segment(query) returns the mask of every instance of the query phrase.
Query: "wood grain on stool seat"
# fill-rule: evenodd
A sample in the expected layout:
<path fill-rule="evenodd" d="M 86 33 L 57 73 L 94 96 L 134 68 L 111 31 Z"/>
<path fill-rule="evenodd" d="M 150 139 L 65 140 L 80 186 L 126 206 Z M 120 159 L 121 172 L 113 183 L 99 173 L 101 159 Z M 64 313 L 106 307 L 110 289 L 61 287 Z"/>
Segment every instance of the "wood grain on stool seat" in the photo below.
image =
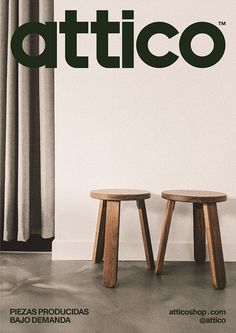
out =
<path fill-rule="evenodd" d="M 146 191 L 140 190 L 120 189 L 97 189 L 99 190 L 94 190 L 90 192 L 90 196 L 95 199 L 111 201 L 120 201 L 139 200 L 143 200 L 147 199 L 151 197 L 151 193 Z"/>
<path fill-rule="evenodd" d="M 163 191 L 162 194 L 162 198 L 169 200 L 176 201 L 184 202 L 199 203 L 211 203 L 222 202 L 227 200 L 227 195 L 224 193 L 217 192 L 211 191 L 189 190 L 173 190 L 169 191 Z"/>

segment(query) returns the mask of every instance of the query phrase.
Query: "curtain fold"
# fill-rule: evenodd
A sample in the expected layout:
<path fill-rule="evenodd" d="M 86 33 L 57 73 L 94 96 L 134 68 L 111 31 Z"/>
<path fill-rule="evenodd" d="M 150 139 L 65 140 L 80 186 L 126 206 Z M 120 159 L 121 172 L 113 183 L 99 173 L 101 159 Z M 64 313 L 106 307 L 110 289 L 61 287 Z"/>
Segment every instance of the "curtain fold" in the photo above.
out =
<path fill-rule="evenodd" d="M 1 153 L 0 186 L 0 196 L 1 240 L 9 241 L 15 239 L 22 241 L 28 240 L 31 234 L 41 234 L 43 238 L 49 238 L 54 236 L 54 115 L 54 76 L 53 69 L 41 68 L 28 68 L 17 63 L 12 55 L 10 45 L 12 35 L 18 26 L 31 21 L 53 21 L 53 0 L 0 0 L 0 18 L 1 22 L 0 41 L 1 60 L 0 65 L 0 118 L 1 123 L 0 144 Z M 35 35 L 31 35 L 24 39 L 24 49 L 27 54 L 35 55 L 43 49 L 42 39 Z"/>
<path fill-rule="evenodd" d="M 41 206 L 42 204 L 41 215 L 42 225 L 41 232 L 43 237 L 47 237 L 47 235 L 51 233 L 51 225 L 54 225 L 54 195 L 55 191 L 54 174 L 55 174 L 54 167 L 54 149 L 55 144 L 54 140 L 55 136 L 54 121 L 54 114 L 52 111 L 54 108 L 54 71 L 50 69 L 39 68 L 39 74 L 40 102 L 40 133 L 41 141 L 40 139 L 41 162 Z M 39 8 L 39 18 L 40 22 L 44 23 L 47 21 L 51 22 L 54 19 L 53 14 L 54 10 L 53 5 L 53 1 L 41 0 Z M 44 43 L 40 38 L 40 50 L 44 50 Z M 48 162 L 49 160 L 52 167 L 48 169 Z M 54 181 L 49 181 L 50 179 Z"/>

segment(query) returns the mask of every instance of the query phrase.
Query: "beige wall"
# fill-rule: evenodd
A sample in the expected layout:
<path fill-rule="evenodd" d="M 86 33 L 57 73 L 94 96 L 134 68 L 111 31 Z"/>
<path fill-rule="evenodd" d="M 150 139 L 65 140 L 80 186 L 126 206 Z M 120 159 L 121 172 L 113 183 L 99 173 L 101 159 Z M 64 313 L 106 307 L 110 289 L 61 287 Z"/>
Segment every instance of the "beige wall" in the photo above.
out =
<path fill-rule="evenodd" d="M 226 260 L 236 260 L 236 112 L 235 108 L 236 100 L 235 88 L 236 84 L 236 23 L 233 15 L 236 11 L 236 5 L 234 0 L 218 0 L 197 1 L 190 0 L 172 1 L 168 0 L 156 1 L 105 1 L 55 0 L 55 21 L 63 21 L 65 9 L 78 9 L 80 20 L 95 20 L 96 9 L 109 9 L 111 18 L 121 22 L 121 9 L 134 9 L 137 33 L 145 25 L 154 21 L 165 21 L 171 23 L 181 32 L 190 24 L 199 21 L 208 21 L 218 26 L 218 20 L 225 20 L 228 24 L 221 28 L 226 38 L 227 48 L 223 58 L 216 66 L 206 69 L 198 69 L 190 66 L 180 57 L 176 63 L 166 69 L 155 69 L 147 66 L 136 56 L 134 69 L 106 69 L 97 64 L 95 57 L 95 36 L 89 35 L 80 37 L 80 53 L 90 55 L 90 69 L 75 69 L 68 66 L 64 59 L 64 36 L 58 36 L 58 68 L 56 72 L 56 238 L 53 244 L 53 259 L 90 259 L 95 228 L 98 202 L 89 198 L 89 190 L 97 188 L 122 187 L 148 189 L 154 194 L 147 202 L 147 207 L 154 252 L 156 256 L 165 202 L 159 197 L 162 190 L 175 188 L 216 190 L 228 193 L 229 198 L 228 202 L 219 204 L 219 211 L 225 257 Z M 186 204 L 177 204 L 172 224 L 167 252 L 167 260 L 192 260 L 192 217 L 191 206 Z M 135 204 L 131 202 L 122 204 L 120 240 L 120 259 L 144 259 L 140 228 Z M 153 52 L 165 53 L 169 48 L 178 53 L 178 36 L 169 41 L 159 35 L 149 42 Z M 193 49 L 200 54 L 210 50 L 212 46 L 211 40 L 205 36 L 200 36 L 193 41 Z M 120 53 L 120 36 L 111 38 L 111 52 L 115 55 Z"/>

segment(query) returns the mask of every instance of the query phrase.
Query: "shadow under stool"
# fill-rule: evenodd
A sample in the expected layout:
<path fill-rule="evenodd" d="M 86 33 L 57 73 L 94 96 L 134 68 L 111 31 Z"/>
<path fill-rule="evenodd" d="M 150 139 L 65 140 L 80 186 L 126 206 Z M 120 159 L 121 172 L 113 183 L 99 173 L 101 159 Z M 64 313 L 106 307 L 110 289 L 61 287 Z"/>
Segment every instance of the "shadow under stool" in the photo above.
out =
<path fill-rule="evenodd" d="M 136 201 L 137 204 L 145 252 L 147 269 L 154 269 L 154 262 L 151 241 L 146 210 L 145 204 L 145 200 L 151 197 L 150 192 L 138 190 L 114 189 L 105 189 L 101 190 L 96 190 L 89 192 L 92 198 L 100 200 L 100 204 L 99 208 L 93 255 L 93 261 L 96 263 L 102 262 L 104 256 L 103 276 L 103 280 L 105 287 L 114 287 L 117 281 L 118 256 L 119 236 L 120 212 L 120 207 L 121 201 Z"/>
<path fill-rule="evenodd" d="M 166 199 L 167 201 L 163 227 L 161 237 L 155 270 L 155 274 L 161 274 L 167 243 L 168 237 L 172 216 L 176 202 L 185 202 L 193 204 L 194 239 L 194 259 L 197 264 L 201 264 L 205 262 L 206 256 L 206 242 L 205 232 L 207 236 L 207 239 L 210 263 L 213 286 L 217 289 L 224 289 L 226 282 L 225 270 L 222 247 L 219 223 L 217 208 L 217 202 L 222 202 L 227 200 L 227 195 L 223 193 L 207 191 L 177 190 L 167 191 L 162 192 L 162 198 Z"/>

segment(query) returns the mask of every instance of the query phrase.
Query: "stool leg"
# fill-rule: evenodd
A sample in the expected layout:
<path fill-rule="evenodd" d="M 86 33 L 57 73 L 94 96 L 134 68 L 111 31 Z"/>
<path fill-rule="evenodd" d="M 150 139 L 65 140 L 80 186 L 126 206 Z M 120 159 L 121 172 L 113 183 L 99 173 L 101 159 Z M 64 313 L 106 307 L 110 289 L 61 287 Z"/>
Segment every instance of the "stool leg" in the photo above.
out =
<path fill-rule="evenodd" d="M 194 232 L 194 258 L 196 263 L 198 264 L 202 264 L 205 262 L 206 256 L 206 248 L 205 225 L 204 220 L 203 205 L 200 203 L 193 203 L 193 212 Z"/>
<path fill-rule="evenodd" d="M 103 258 L 104 248 L 105 230 L 106 216 L 106 212 L 107 202 L 102 200 L 101 199 L 100 203 L 97 221 L 97 225 L 96 230 L 94 245 L 93 254 L 93 260 L 96 264 L 97 263 L 101 262 Z"/>
<path fill-rule="evenodd" d="M 105 287 L 114 287 L 116 283 L 117 279 L 118 254 L 119 236 L 120 209 L 120 201 L 107 201 L 107 210 L 106 225 L 105 238 L 104 261 L 103 275 L 103 279 Z"/>
<path fill-rule="evenodd" d="M 145 202 L 144 200 L 138 200 L 137 203 L 138 210 L 140 221 L 142 233 L 143 240 L 145 253 L 146 259 L 147 269 L 152 270 L 154 269 L 154 264 L 153 253 L 152 249 L 151 240 L 148 223 L 147 215 L 146 211 Z"/>
<path fill-rule="evenodd" d="M 167 202 L 164 220 L 164 223 L 162 231 L 160 243 L 159 248 L 156 265 L 155 272 L 157 274 L 161 274 L 164 258 L 166 250 L 167 243 L 169 232 L 171 221 L 172 216 L 175 204 L 175 201 L 169 200 Z"/>
<path fill-rule="evenodd" d="M 204 213 L 208 245 L 211 269 L 213 285 L 216 289 L 224 289 L 226 282 L 223 254 L 221 240 L 219 223 L 216 203 L 207 203 L 203 205 Z"/>

